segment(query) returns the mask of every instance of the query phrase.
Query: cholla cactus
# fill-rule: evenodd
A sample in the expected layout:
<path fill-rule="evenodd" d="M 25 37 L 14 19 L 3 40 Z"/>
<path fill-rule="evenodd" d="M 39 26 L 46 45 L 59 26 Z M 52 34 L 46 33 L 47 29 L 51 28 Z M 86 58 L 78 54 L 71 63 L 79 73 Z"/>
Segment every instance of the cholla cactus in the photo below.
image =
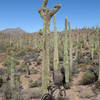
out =
<path fill-rule="evenodd" d="M 56 26 L 56 16 L 53 17 L 54 25 L 54 31 L 55 29 L 54 34 L 54 70 L 55 72 L 58 68 L 59 61 L 58 52 L 58 36 Z"/>

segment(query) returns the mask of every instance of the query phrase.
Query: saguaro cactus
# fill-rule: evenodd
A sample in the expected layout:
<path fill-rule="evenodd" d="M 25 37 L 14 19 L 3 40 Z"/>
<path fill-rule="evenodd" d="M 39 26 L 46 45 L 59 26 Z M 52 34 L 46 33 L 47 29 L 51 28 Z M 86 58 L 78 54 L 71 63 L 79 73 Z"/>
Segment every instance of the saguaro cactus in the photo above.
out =
<path fill-rule="evenodd" d="M 54 70 L 55 72 L 58 68 L 59 61 L 58 52 L 58 38 L 56 26 L 56 16 L 53 17 L 54 25 Z"/>
<path fill-rule="evenodd" d="M 98 39 L 99 43 L 98 47 L 99 51 L 98 49 L 99 62 L 99 75 L 98 79 L 100 82 L 100 29 L 97 29 Z"/>
<path fill-rule="evenodd" d="M 76 42 L 76 46 L 75 55 L 75 60 L 78 59 L 79 47 L 79 34 L 77 34 L 76 40 L 77 38 Z"/>
<path fill-rule="evenodd" d="M 70 71 L 72 74 L 72 66 L 73 62 L 72 49 L 72 34 L 70 26 L 70 22 L 68 22 L 69 34 L 69 50 L 70 62 Z"/>
<path fill-rule="evenodd" d="M 90 43 L 91 53 L 92 61 L 94 57 L 94 53 L 95 47 L 94 49 L 95 45 L 94 36 L 93 34 L 90 39 Z"/>
<path fill-rule="evenodd" d="M 65 77 L 66 79 L 65 78 L 66 83 L 69 83 L 69 65 L 68 52 L 68 41 L 67 28 L 67 17 L 65 20 L 65 26 L 64 39 L 64 59 L 65 73 Z"/>
<path fill-rule="evenodd" d="M 11 69 L 10 67 L 11 71 L 11 88 L 14 89 L 15 87 L 15 81 L 14 77 L 15 71 L 15 66 L 13 60 L 14 60 L 12 56 L 11 58 Z"/>
<path fill-rule="evenodd" d="M 98 52 L 99 58 L 99 75 L 98 80 L 100 80 L 100 46 L 99 48 L 99 54 Z"/>
<path fill-rule="evenodd" d="M 52 10 L 50 10 L 46 8 L 48 1 L 49 0 L 43 0 L 43 2 L 42 6 L 39 11 L 41 18 L 42 16 L 43 22 L 43 50 L 42 48 L 43 52 L 42 55 L 43 55 L 42 59 L 43 57 L 42 68 L 42 92 L 45 93 L 47 92 L 47 88 L 49 84 L 49 32 L 50 20 L 53 15 L 59 10 L 61 6 L 60 5 L 56 5 Z"/>
<path fill-rule="evenodd" d="M 11 88 L 12 100 L 16 100 L 16 97 L 15 94 L 16 96 L 15 91 L 16 93 L 15 86 L 16 88 L 15 83 L 15 68 L 14 59 L 11 55 L 11 68 L 10 66 L 11 74 L 11 82 L 10 80 L 11 84 Z"/>

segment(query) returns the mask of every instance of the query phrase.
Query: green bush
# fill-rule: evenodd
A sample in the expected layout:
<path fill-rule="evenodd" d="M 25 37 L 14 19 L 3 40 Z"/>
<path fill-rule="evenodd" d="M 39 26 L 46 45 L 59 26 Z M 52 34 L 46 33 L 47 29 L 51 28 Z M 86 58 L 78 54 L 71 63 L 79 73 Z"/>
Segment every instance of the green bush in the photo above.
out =
<path fill-rule="evenodd" d="M 96 81 L 96 77 L 94 73 L 90 71 L 87 71 L 83 76 L 81 81 L 80 82 L 81 85 L 87 85 L 95 82 Z"/>
<path fill-rule="evenodd" d="M 34 81 L 30 82 L 29 87 L 32 88 L 36 87 L 40 87 L 42 84 L 41 80 L 36 80 L 38 81 Z"/>
<path fill-rule="evenodd" d="M 26 51 L 24 50 L 22 50 L 18 52 L 16 56 L 18 57 L 22 57 L 26 55 Z"/>

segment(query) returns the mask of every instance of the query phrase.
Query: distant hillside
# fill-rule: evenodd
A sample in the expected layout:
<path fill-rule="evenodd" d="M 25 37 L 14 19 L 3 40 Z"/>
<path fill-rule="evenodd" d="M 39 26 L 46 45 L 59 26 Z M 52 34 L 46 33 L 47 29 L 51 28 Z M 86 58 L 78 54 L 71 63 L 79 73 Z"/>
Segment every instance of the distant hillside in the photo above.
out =
<path fill-rule="evenodd" d="M 7 28 L 7 29 L 0 31 L 1 33 L 8 34 L 14 34 L 12 35 L 18 34 L 22 34 L 26 33 L 23 29 L 19 28 Z"/>

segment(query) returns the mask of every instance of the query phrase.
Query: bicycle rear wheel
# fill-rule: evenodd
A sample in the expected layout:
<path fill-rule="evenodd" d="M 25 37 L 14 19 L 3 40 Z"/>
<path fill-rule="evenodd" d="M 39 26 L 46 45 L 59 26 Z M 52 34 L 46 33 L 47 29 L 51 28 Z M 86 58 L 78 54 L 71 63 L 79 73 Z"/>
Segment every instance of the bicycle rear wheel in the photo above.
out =
<path fill-rule="evenodd" d="M 51 94 L 48 93 L 44 94 L 41 98 L 41 100 L 55 100 L 53 96 Z"/>

